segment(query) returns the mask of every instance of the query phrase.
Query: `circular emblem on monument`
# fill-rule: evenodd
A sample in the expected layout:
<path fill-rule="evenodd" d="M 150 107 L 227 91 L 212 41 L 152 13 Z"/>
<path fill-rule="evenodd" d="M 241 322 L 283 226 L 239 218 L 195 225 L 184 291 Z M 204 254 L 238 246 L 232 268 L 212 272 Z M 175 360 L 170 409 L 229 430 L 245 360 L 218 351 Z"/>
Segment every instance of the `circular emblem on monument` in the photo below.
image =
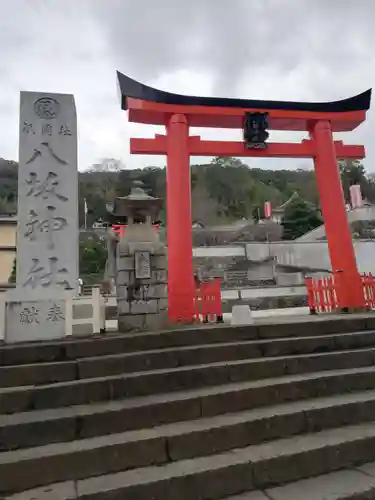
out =
<path fill-rule="evenodd" d="M 55 119 L 58 115 L 60 106 L 58 102 L 54 99 L 49 97 L 44 97 L 37 100 L 34 104 L 34 111 L 40 118 L 49 120 L 50 119 Z"/>

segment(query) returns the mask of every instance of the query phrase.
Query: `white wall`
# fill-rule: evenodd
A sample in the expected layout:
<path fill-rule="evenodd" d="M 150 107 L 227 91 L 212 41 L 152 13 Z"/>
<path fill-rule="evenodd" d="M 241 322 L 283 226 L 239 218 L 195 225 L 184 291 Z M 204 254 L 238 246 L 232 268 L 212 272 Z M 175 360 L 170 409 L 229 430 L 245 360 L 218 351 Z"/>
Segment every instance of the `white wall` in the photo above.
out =
<path fill-rule="evenodd" d="M 203 247 L 199 247 L 193 248 L 193 257 L 220 257 L 245 256 L 245 246 L 231 246 L 227 245 L 227 246 Z"/>
<path fill-rule="evenodd" d="M 315 269 L 331 269 L 328 249 L 328 245 L 326 241 L 312 241 L 308 242 L 290 241 L 269 243 L 247 243 L 245 247 L 239 246 L 203 247 L 198 247 L 193 249 L 194 256 L 199 257 L 216 257 L 245 256 L 251 260 L 262 260 L 269 256 L 275 256 L 279 264 L 286 264 L 300 266 L 304 266 Z M 354 245 L 358 266 L 360 272 L 370 272 L 375 274 L 375 241 L 369 240 L 355 240 Z"/>

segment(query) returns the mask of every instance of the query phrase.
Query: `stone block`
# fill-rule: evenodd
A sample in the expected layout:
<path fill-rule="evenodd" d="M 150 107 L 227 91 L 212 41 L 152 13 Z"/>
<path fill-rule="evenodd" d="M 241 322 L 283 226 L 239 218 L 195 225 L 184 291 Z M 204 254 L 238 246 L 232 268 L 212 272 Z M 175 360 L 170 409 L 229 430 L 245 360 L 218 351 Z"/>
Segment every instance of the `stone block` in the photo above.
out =
<path fill-rule="evenodd" d="M 271 341 L 265 341 L 261 343 L 264 355 L 265 357 L 272 356 L 287 355 L 322 352 L 332 351 L 336 345 L 333 337 L 318 337 L 312 338 L 308 338 L 282 339 L 275 339 Z"/>
<path fill-rule="evenodd" d="M 165 270 L 167 266 L 167 260 L 165 256 L 163 255 L 151 255 L 151 268 L 154 270 Z"/>
<path fill-rule="evenodd" d="M 60 483 L 46 486 L 26 491 L 11 496 L 11 500 L 75 500 L 77 499 L 75 486 L 74 481 L 67 481 L 69 482 Z"/>
<path fill-rule="evenodd" d="M 251 313 L 250 307 L 246 305 L 237 305 L 232 308 L 232 310 L 231 325 L 235 325 L 233 326 L 240 325 L 249 325 L 254 323 L 254 319 Z"/>
<path fill-rule="evenodd" d="M 117 301 L 119 301 L 119 299 L 122 299 L 127 300 L 128 298 L 128 285 L 117 285 L 117 294 L 116 292 L 117 297 Z"/>
<path fill-rule="evenodd" d="M 370 500 L 375 497 L 375 482 L 374 478 L 368 475 L 366 470 L 364 470 L 365 474 L 362 474 L 356 470 L 346 469 L 338 472 L 333 472 L 316 477 L 305 479 L 286 485 L 270 489 L 266 491 L 268 500 L 344 500 Z M 246 495 L 242 500 L 248 500 Z M 361 466 L 359 470 L 364 469 Z"/>
<path fill-rule="evenodd" d="M 80 416 L 81 428 L 80 437 L 84 438 L 145 428 L 168 423 L 195 419 L 200 417 L 200 407 L 198 398 L 191 399 L 187 398 L 130 406 L 128 403 L 121 406 L 121 402 L 116 402 L 111 411 L 90 413 Z"/>
<path fill-rule="evenodd" d="M 334 339 L 335 349 L 340 350 L 351 349 L 359 347 L 373 347 L 375 344 L 375 332 L 371 332 L 361 333 L 358 332 L 354 333 L 350 333 L 341 335 L 337 335 Z"/>
<path fill-rule="evenodd" d="M 168 307 L 168 300 L 167 298 L 163 298 L 158 300 L 158 310 L 157 308 L 158 313 L 162 313 L 166 311 L 167 311 Z"/>
<path fill-rule="evenodd" d="M 215 346 L 191 348 L 178 351 L 179 362 L 181 366 L 188 365 L 192 365 L 205 364 L 226 361 L 246 359 L 259 357 L 263 356 L 258 345 L 252 344 L 243 344 L 233 343 L 231 344 L 227 344 L 223 346 L 219 345 Z"/>
<path fill-rule="evenodd" d="M 76 436 L 76 422 L 72 411 L 72 415 L 55 419 L 47 419 L 44 421 L 39 420 L 34 422 L 29 422 L 26 417 L 24 422 L 18 418 L 17 424 L 13 424 L 10 416 L 3 418 L 3 422 L 0 427 L 0 451 L 5 451 L 15 449 L 46 445 L 50 443 L 73 441 Z"/>
<path fill-rule="evenodd" d="M 54 385 L 42 387 L 34 387 L 32 400 L 34 409 L 42 409 L 64 407 L 73 405 L 86 404 L 94 402 L 105 401 L 110 399 L 109 379 L 100 379 L 98 380 L 84 380 L 66 383 L 58 385 Z"/>
<path fill-rule="evenodd" d="M 117 289 L 122 285 L 126 285 L 130 283 L 132 279 L 133 275 L 132 271 L 127 271 L 121 270 L 117 273 L 116 280 Z"/>
<path fill-rule="evenodd" d="M 78 479 L 139 467 L 167 462 L 166 449 L 163 439 L 157 437 L 153 439 L 116 442 L 116 438 L 108 436 L 107 443 L 101 446 L 71 449 L 63 443 L 56 445 L 56 452 L 45 456 L 41 455 L 31 460 L 20 459 L 0 464 L 0 472 L 2 479 L 0 491 L 17 491 L 21 488 L 26 490 L 44 484 L 49 484 L 64 480 L 65 478 Z"/>
<path fill-rule="evenodd" d="M 18 388 L 4 389 L 0 389 L 0 414 L 8 414 L 20 412 L 26 412 L 32 408 L 33 394 L 33 387 L 16 387 Z"/>
<path fill-rule="evenodd" d="M 130 302 L 130 308 L 131 314 L 156 314 L 157 312 L 157 300 L 141 300 L 137 301 L 134 301 Z"/>
<path fill-rule="evenodd" d="M 119 259 L 118 258 L 117 267 L 118 271 L 133 271 L 134 269 L 134 255 L 121 255 Z"/>
<path fill-rule="evenodd" d="M 124 299 L 122 299 L 118 297 L 117 302 L 117 310 L 119 315 L 128 314 L 130 313 L 130 302 Z"/>
<path fill-rule="evenodd" d="M 275 377 L 283 375 L 285 370 L 285 362 L 282 358 L 266 361 L 260 360 L 246 361 L 230 365 L 228 365 L 229 378 L 231 382 L 235 382 L 249 380 L 254 380 L 272 377 Z"/>
<path fill-rule="evenodd" d="M 155 299 L 166 298 L 167 296 L 167 286 L 163 284 L 150 284 L 148 288 L 147 297 L 150 298 Z"/>
<path fill-rule="evenodd" d="M 76 379 L 75 378 L 75 362 L 59 362 L 61 363 L 38 364 L 15 366 L 6 366 L 0 367 L 0 387 L 23 386 L 37 384 L 46 384 L 56 382 L 62 382 Z"/>
<path fill-rule="evenodd" d="M 146 314 L 122 314 L 118 316 L 118 328 L 120 332 L 125 332 L 135 330 L 144 330 L 146 327 Z"/>
<path fill-rule="evenodd" d="M 49 291 L 49 298 L 45 292 L 38 298 L 36 292 L 27 294 L 22 290 L 18 295 L 18 290 L 16 289 L 7 294 L 5 317 L 5 339 L 7 343 L 25 342 L 39 340 L 50 340 L 63 338 L 66 333 L 66 301 L 63 293 Z"/>
<path fill-rule="evenodd" d="M 155 270 L 155 268 L 152 272 L 151 277 L 152 275 L 152 281 L 155 283 L 166 283 L 167 281 L 167 270 L 165 269 L 159 269 Z"/>
<path fill-rule="evenodd" d="M 146 328 L 149 330 L 154 331 L 164 329 L 167 327 L 168 323 L 167 319 L 166 314 L 161 313 L 159 314 L 150 314 L 146 315 Z"/>
<path fill-rule="evenodd" d="M 241 422 L 228 425 L 216 426 L 206 430 L 198 431 L 172 436 L 168 440 L 168 444 L 169 454 L 172 460 L 180 460 L 218 453 L 238 448 L 241 448 L 277 438 L 288 437 L 303 432 L 305 426 L 304 413 L 301 411 L 295 414 L 278 415 Z"/>
<path fill-rule="evenodd" d="M 67 359 L 75 360 L 78 358 L 84 358 L 88 357 L 101 356 L 123 352 L 125 347 L 125 341 L 123 337 L 119 336 L 109 337 L 104 336 L 96 339 L 91 339 L 89 343 L 85 340 L 74 340 L 65 344 L 65 354 Z"/>
<path fill-rule="evenodd" d="M 56 361 L 64 358 L 64 346 L 59 343 L 46 343 L 48 344 L 38 343 L 39 344 L 19 345 L 10 345 L 0 349 L 2 353 L 2 365 L 12 365 L 42 362 L 47 362 Z"/>
<path fill-rule="evenodd" d="M 79 377 L 84 378 L 102 377 L 125 373 L 140 372 L 140 371 L 173 368 L 178 366 L 178 359 L 176 355 L 173 351 L 167 351 L 165 352 L 156 352 L 144 354 L 140 353 L 124 354 L 118 354 L 97 359 L 85 359 L 77 361 L 78 365 Z"/>
<path fill-rule="evenodd" d="M 130 254 L 134 254 L 134 252 L 139 251 L 143 251 L 150 252 L 151 254 L 155 253 L 156 250 L 157 252 L 157 247 L 154 242 L 140 241 L 129 241 L 127 245 Z"/>

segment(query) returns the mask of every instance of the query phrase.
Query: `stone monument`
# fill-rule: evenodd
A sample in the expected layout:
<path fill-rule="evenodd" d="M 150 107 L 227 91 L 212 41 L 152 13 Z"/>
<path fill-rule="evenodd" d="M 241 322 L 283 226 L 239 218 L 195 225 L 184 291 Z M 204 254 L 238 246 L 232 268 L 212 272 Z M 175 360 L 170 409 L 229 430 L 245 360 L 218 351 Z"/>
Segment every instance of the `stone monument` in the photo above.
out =
<path fill-rule="evenodd" d="M 76 293 L 78 273 L 78 182 L 77 159 L 77 125 L 75 104 L 73 95 L 27 92 L 21 92 L 18 187 L 17 266 L 16 288 L 9 293 L 7 298 L 5 335 L 8 342 L 57 338 L 65 335 L 65 296 Z"/>
<path fill-rule="evenodd" d="M 165 250 L 160 241 L 158 231 L 153 225 L 153 221 L 157 218 L 161 208 L 162 200 L 146 194 L 140 181 L 135 181 L 129 196 L 116 198 L 113 206 L 109 208 L 112 219 L 127 223 L 125 231 L 117 235 L 115 266 L 115 277 L 117 296 L 117 305 L 118 327 L 120 332 L 135 330 L 152 330 L 161 328 L 166 325 L 167 313 L 167 263 Z"/>

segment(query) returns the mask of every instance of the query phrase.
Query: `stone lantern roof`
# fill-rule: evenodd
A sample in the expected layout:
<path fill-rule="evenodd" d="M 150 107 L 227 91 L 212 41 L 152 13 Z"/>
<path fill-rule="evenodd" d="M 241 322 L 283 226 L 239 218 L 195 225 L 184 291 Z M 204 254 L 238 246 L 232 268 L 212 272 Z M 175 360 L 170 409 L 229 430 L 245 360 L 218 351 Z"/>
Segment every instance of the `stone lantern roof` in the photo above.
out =
<path fill-rule="evenodd" d="M 162 206 L 162 198 L 156 198 L 147 194 L 143 188 L 143 182 L 138 180 L 133 182 L 130 194 L 126 196 L 116 198 L 113 204 L 107 204 L 107 211 L 116 217 L 129 217 L 134 218 L 150 216 L 153 219 L 157 218 Z"/>

